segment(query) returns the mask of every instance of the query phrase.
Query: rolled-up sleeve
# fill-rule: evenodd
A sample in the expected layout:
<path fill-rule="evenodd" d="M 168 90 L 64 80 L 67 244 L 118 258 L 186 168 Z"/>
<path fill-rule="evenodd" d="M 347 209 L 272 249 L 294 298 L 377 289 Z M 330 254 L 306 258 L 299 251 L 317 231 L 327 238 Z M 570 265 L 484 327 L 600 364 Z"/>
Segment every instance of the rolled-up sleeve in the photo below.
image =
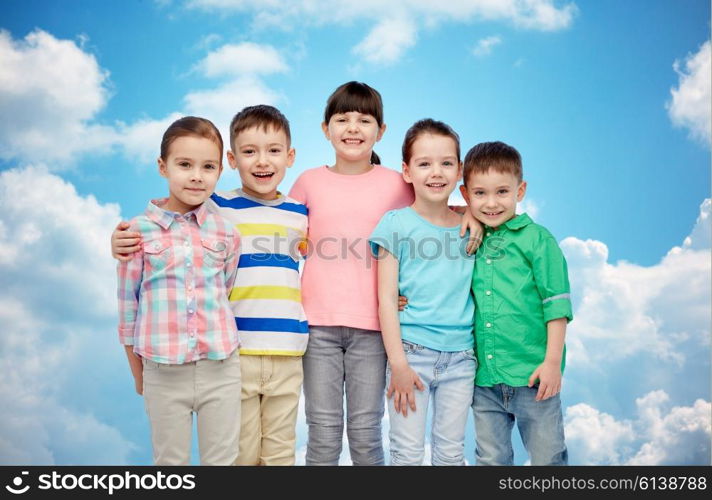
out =
<path fill-rule="evenodd" d="M 143 250 L 133 253 L 133 258 L 127 262 L 119 262 L 117 266 L 117 288 L 118 310 L 119 317 L 118 326 L 119 339 L 121 344 L 128 345 L 134 345 L 134 340 L 135 328 L 138 311 L 140 289 L 142 280 L 143 268 Z"/>
<path fill-rule="evenodd" d="M 567 263 L 564 256 L 558 244 L 552 235 L 547 233 L 542 235 L 533 256 L 532 263 L 532 270 L 538 291 L 541 298 L 545 322 L 560 318 L 566 318 L 569 323 L 573 318 Z"/>

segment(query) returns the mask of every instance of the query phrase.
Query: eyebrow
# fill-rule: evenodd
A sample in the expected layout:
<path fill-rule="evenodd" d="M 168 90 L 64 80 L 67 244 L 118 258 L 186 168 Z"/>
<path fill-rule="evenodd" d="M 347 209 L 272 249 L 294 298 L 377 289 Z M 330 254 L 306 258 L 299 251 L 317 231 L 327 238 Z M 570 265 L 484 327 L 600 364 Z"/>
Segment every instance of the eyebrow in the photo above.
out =
<path fill-rule="evenodd" d="M 196 161 L 194 158 L 190 157 L 176 157 L 176 161 L 185 160 L 192 161 Z M 209 159 L 205 161 L 215 162 L 219 162 L 219 160 L 215 159 Z"/>

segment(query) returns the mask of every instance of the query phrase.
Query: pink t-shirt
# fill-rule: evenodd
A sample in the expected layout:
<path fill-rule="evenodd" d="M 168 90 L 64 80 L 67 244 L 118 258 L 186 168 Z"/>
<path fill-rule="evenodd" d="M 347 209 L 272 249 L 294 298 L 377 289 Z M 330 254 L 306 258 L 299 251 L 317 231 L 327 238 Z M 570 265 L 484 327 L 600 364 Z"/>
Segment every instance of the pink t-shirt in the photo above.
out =
<path fill-rule="evenodd" d="M 366 173 L 358 175 L 346 175 L 334 173 L 326 165 L 305 171 L 299 177 L 288 195 L 308 207 L 309 246 L 302 279 L 302 300 L 309 325 L 344 326 L 379 331 L 377 291 L 377 267 L 369 248 L 368 239 L 381 217 L 388 211 L 410 205 L 414 199 L 412 187 L 404 181 L 400 173 L 381 166 L 376 166 Z"/>

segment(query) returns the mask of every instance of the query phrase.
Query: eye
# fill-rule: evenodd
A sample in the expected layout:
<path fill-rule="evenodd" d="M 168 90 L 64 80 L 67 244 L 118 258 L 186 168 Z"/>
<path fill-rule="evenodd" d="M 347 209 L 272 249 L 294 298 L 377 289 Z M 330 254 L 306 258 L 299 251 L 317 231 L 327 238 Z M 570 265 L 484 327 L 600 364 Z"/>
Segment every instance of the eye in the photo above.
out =
<path fill-rule="evenodd" d="M 190 167 L 190 163 L 186 161 L 182 161 L 178 163 L 179 166 L 184 168 L 188 168 Z"/>
<path fill-rule="evenodd" d="M 282 151 L 282 149 L 277 147 L 274 147 L 269 150 L 270 153 L 276 154 L 280 154 Z"/>
<path fill-rule="evenodd" d="M 430 166 L 430 162 L 426 161 L 421 161 L 416 164 L 416 166 L 425 168 L 426 167 Z"/>
<path fill-rule="evenodd" d="M 454 166 L 454 162 L 450 161 L 451 160 L 447 160 L 443 162 L 443 166 L 450 167 Z"/>
<path fill-rule="evenodd" d="M 205 163 L 204 168 L 205 168 L 209 170 L 213 170 L 217 169 L 217 165 L 210 163 L 206 164 Z"/>
<path fill-rule="evenodd" d="M 371 119 L 367 118 L 363 118 L 362 117 L 361 122 L 365 124 L 369 124 L 371 123 Z"/>
<path fill-rule="evenodd" d="M 503 189 L 498 190 L 498 194 L 504 195 L 508 193 L 509 193 L 509 189 L 505 188 L 501 188 Z"/>
<path fill-rule="evenodd" d="M 245 155 L 250 155 L 255 153 L 254 149 L 250 148 L 246 148 L 248 149 L 243 149 L 242 152 Z"/>
<path fill-rule="evenodd" d="M 479 196 L 477 197 L 484 195 L 484 191 L 480 190 L 476 190 L 471 193 L 475 196 Z"/>

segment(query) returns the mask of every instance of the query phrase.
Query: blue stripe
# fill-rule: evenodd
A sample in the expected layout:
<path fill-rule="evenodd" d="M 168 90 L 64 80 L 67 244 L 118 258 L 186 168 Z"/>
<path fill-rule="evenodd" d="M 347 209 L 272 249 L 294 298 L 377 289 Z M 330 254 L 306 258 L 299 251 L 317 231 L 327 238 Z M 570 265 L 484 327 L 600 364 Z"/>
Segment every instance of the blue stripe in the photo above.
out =
<path fill-rule="evenodd" d="M 277 254 L 242 254 L 239 259 L 238 268 L 263 267 L 277 267 L 298 270 L 299 266 L 299 263 L 287 255 Z"/>
<path fill-rule="evenodd" d="M 307 215 L 307 209 L 305 205 L 294 203 L 285 202 L 275 206 L 262 204 L 240 196 L 232 199 L 227 199 L 213 193 L 210 198 L 220 207 L 224 207 L 236 209 L 244 209 L 258 207 L 266 207 L 278 209 L 305 215 Z"/>
<path fill-rule="evenodd" d="M 247 331 L 263 331 L 286 332 L 304 334 L 308 334 L 308 325 L 307 321 L 301 321 L 290 319 L 266 318 L 251 318 L 235 317 L 238 330 Z"/>

